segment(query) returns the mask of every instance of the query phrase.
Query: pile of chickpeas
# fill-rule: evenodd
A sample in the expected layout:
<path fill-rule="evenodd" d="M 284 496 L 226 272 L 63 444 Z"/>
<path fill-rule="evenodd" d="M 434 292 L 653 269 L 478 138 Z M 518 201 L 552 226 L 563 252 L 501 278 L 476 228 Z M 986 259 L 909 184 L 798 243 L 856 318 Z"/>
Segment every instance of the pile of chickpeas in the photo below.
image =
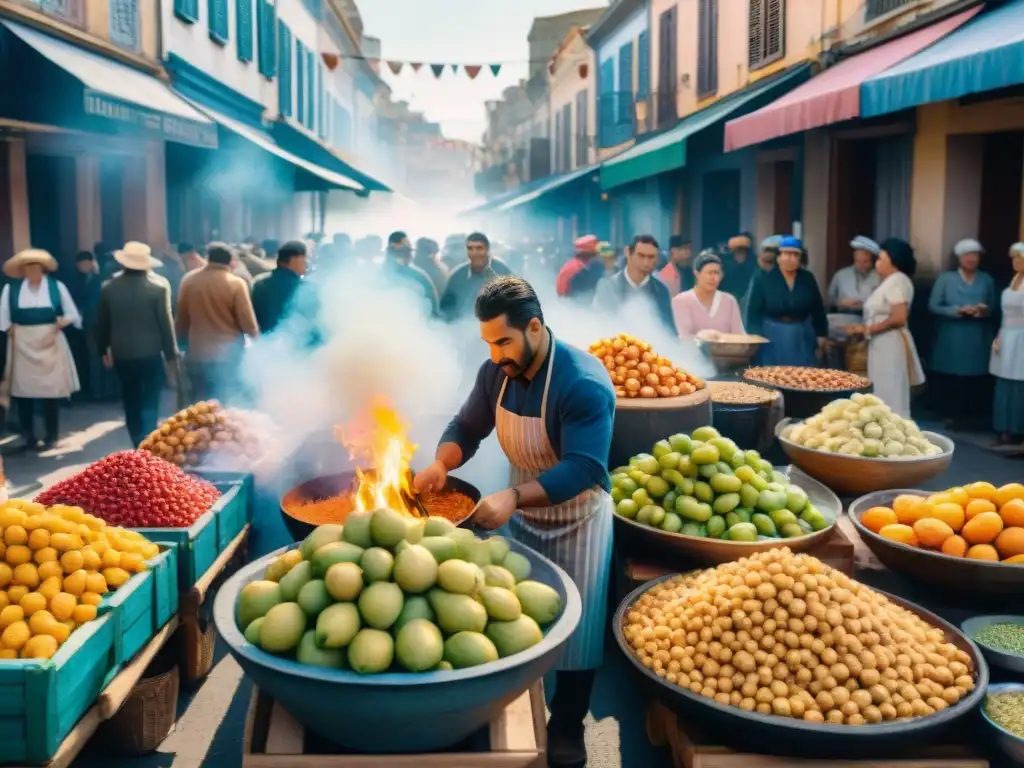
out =
<path fill-rule="evenodd" d="M 623 629 L 625 638 L 637 660 L 667 682 L 714 700 L 744 710 L 820 723 L 860 725 L 922 717 L 956 704 L 975 687 L 972 658 L 947 640 L 943 630 L 811 556 L 779 548 L 700 572 L 675 577 L 651 587 L 626 613 Z"/>

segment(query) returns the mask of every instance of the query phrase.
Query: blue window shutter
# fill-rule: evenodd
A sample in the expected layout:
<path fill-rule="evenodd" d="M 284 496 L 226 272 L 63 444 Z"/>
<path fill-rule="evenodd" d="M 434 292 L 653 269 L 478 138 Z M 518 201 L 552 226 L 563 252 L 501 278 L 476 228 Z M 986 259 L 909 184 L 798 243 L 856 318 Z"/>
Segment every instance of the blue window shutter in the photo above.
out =
<path fill-rule="evenodd" d="M 275 31 L 276 23 L 274 6 L 267 0 L 258 0 L 259 4 L 258 19 L 259 41 L 259 70 L 262 75 L 268 78 L 274 77 L 276 73 L 276 48 Z"/>
<path fill-rule="evenodd" d="M 307 120 L 306 125 L 309 130 L 315 131 L 316 87 L 316 71 L 314 63 L 314 55 L 312 50 L 307 49 L 306 53 L 307 91 L 307 107 L 306 114 Z"/>
<path fill-rule="evenodd" d="M 616 108 L 615 99 L 615 59 L 610 57 L 601 64 L 599 72 L 599 87 L 598 108 L 599 112 L 598 127 L 600 146 L 604 147 L 611 146 L 609 143 L 615 122 L 615 112 Z"/>
<path fill-rule="evenodd" d="M 283 117 L 290 117 L 292 113 L 292 52 L 290 31 L 284 23 L 279 20 L 278 25 L 278 112 Z"/>
<path fill-rule="evenodd" d="M 120 46 L 133 50 L 138 50 L 140 41 L 139 28 L 140 24 L 137 4 L 137 0 L 110 0 L 109 7 L 109 30 L 110 40 Z"/>
<path fill-rule="evenodd" d="M 305 120 L 305 56 L 303 43 L 296 37 L 295 44 L 295 67 L 296 71 L 295 86 L 296 96 L 295 100 L 296 110 L 295 116 L 300 124 L 304 124 Z"/>
<path fill-rule="evenodd" d="M 317 109 L 318 119 L 318 135 L 325 140 L 327 136 L 327 118 L 326 101 L 327 97 L 326 82 L 326 71 L 324 66 L 318 67 L 320 83 L 318 93 L 318 105 Z"/>
<path fill-rule="evenodd" d="M 638 76 L 637 99 L 646 99 L 650 94 L 650 52 L 649 35 L 646 30 L 639 35 L 637 57 L 638 55 Z"/>
<path fill-rule="evenodd" d="M 224 44 L 229 40 L 228 19 L 228 8 L 227 4 L 228 0 L 208 0 L 208 17 L 209 37 L 220 44 Z"/>
<path fill-rule="evenodd" d="M 616 120 L 618 125 L 625 125 L 631 121 L 633 90 L 632 80 L 633 74 L 633 42 L 621 46 L 619 53 L 619 63 Z"/>
<path fill-rule="evenodd" d="M 187 23 L 194 23 L 198 20 L 199 14 L 199 0 L 174 0 L 174 14 L 181 20 Z"/>
<path fill-rule="evenodd" d="M 240 61 L 249 62 L 253 61 L 254 51 L 253 20 L 253 0 L 236 0 L 236 14 L 237 56 Z"/>

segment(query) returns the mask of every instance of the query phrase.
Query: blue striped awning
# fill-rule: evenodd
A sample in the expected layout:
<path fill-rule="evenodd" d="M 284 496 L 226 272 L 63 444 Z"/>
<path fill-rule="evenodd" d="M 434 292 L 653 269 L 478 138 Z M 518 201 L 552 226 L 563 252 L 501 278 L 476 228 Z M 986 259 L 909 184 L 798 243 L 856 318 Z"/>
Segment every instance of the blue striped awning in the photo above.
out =
<path fill-rule="evenodd" d="M 963 27 L 911 57 L 861 84 L 860 113 L 864 118 L 891 113 L 921 105 L 1024 84 L 1024 0 L 1011 0 L 1005 4 L 983 12 Z"/>

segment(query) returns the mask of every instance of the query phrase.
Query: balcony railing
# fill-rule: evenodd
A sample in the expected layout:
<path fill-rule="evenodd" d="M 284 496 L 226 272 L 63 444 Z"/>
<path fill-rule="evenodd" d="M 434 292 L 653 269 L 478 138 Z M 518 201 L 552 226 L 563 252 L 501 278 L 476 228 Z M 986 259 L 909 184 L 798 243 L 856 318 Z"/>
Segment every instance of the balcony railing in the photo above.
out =
<path fill-rule="evenodd" d="M 865 20 L 870 21 L 897 10 L 902 7 L 914 2 L 914 0 L 866 0 L 865 7 Z"/>

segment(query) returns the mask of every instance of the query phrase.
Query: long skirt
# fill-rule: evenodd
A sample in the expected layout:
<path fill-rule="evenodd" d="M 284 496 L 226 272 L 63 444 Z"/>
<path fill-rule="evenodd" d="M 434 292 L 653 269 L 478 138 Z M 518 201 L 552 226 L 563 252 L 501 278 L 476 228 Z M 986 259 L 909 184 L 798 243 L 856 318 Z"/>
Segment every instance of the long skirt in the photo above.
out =
<path fill-rule="evenodd" d="M 993 402 L 993 425 L 996 432 L 1008 434 L 1015 436 L 1024 436 L 1024 380 L 1014 380 L 997 377 L 995 381 L 995 392 Z"/>
<path fill-rule="evenodd" d="M 816 355 L 816 337 L 810 318 L 800 322 L 789 322 L 765 319 L 762 326 L 763 335 L 771 342 L 762 346 L 755 360 L 758 365 L 780 365 L 814 367 L 818 365 Z"/>

